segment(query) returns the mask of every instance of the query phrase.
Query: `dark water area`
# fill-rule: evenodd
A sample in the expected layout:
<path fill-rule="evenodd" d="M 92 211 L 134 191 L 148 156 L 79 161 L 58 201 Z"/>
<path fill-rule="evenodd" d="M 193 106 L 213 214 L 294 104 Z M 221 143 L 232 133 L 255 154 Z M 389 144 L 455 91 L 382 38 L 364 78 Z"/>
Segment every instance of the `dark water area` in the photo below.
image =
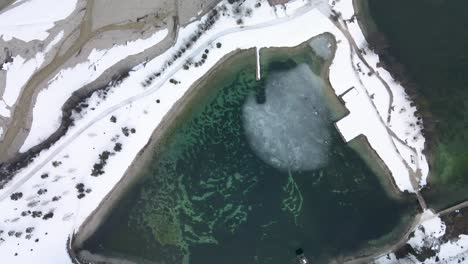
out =
<path fill-rule="evenodd" d="M 390 199 L 377 178 L 355 151 L 344 143 L 333 124 L 333 111 L 325 98 L 326 82 L 320 78 L 322 61 L 312 55 L 309 49 L 286 56 L 269 55 L 268 63 L 262 66 L 263 80 L 255 81 L 255 61 L 250 58 L 231 61 L 230 68 L 236 70 L 229 76 L 217 73 L 208 81 L 209 85 L 197 104 L 167 137 L 165 144 L 155 152 L 153 161 L 138 184 L 129 192 L 94 236 L 85 243 L 85 248 L 95 253 L 149 260 L 155 263 L 189 263 L 193 264 L 222 263 L 228 264 L 251 263 L 297 263 L 294 251 L 301 246 L 312 263 L 327 263 L 330 258 L 352 252 L 392 232 L 414 208 L 413 204 Z M 282 112 L 289 113 L 290 119 L 281 116 Z"/>
<path fill-rule="evenodd" d="M 365 0 L 365 5 L 370 9 L 363 12 L 370 14 L 371 19 L 368 23 L 376 26 L 378 30 L 384 34 L 388 43 L 387 54 L 395 58 L 412 84 L 407 86 L 412 94 L 416 94 L 417 104 L 425 117 L 425 124 L 429 130 L 427 134 L 429 153 L 431 161 L 430 189 L 426 189 L 423 193 L 430 205 L 440 209 L 468 198 L 468 30 L 468 1 L 462 0 L 443 1 L 439 0 L 414 0 L 410 1 L 400 0 Z M 365 28 L 373 30 L 373 26 Z"/>

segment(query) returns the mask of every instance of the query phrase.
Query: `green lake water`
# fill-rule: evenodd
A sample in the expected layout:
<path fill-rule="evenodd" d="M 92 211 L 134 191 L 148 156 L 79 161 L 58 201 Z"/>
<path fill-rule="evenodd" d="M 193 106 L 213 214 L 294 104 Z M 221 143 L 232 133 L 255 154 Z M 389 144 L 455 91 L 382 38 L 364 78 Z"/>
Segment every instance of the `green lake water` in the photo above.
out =
<path fill-rule="evenodd" d="M 389 44 L 389 53 L 405 66 L 406 73 L 416 84 L 416 93 L 418 97 L 418 106 L 427 118 L 424 123 L 429 127 L 435 127 L 427 134 L 429 154 L 431 160 L 430 189 L 424 190 L 423 194 L 430 205 L 436 208 L 443 208 L 455 203 L 468 199 L 468 36 L 467 32 L 468 24 L 466 17 L 468 13 L 468 1 L 462 0 L 443 1 L 437 0 L 414 0 L 410 1 L 400 0 L 363 0 L 364 8 L 363 13 L 370 15 L 367 30 L 380 30 L 386 37 Z"/>
<path fill-rule="evenodd" d="M 219 263 L 231 264 L 266 263 L 296 263 L 294 251 L 300 246 L 313 263 L 327 263 L 327 259 L 352 252 L 389 234 L 401 224 L 401 219 L 413 210 L 414 202 L 396 201 L 388 197 L 377 177 L 355 151 L 345 144 L 334 126 L 334 121 L 343 114 L 331 103 L 329 85 L 319 76 L 324 74 L 324 61 L 313 54 L 306 44 L 297 49 L 262 50 L 262 81 L 255 81 L 255 57 L 252 52 L 245 52 L 231 59 L 205 82 L 206 86 L 179 118 L 175 127 L 167 133 L 164 143 L 154 152 L 153 160 L 138 183 L 128 192 L 99 230 L 85 244 L 85 248 L 95 253 L 149 261 L 156 263 L 187 263 L 196 264 Z"/>

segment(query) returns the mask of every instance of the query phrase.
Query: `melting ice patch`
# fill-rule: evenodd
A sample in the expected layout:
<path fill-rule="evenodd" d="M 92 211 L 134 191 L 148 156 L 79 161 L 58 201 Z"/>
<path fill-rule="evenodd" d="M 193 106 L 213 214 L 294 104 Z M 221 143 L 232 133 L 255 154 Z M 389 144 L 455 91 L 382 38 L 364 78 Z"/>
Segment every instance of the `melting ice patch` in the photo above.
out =
<path fill-rule="evenodd" d="M 313 73 L 307 65 L 301 64 L 290 70 L 275 73 L 268 76 L 265 83 L 265 103 L 258 103 L 254 94 L 250 95 L 243 106 L 243 125 L 247 138 L 252 149 L 263 161 L 280 170 L 311 170 L 319 168 L 326 164 L 330 138 L 330 115 L 323 99 L 324 82 L 320 77 Z"/>
<path fill-rule="evenodd" d="M 329 39 L 324 35 L 319 35 L 321 36 L 314 37 L 309 43 L 309 45 L 317 55 L 326 60 L 330 59 L 333 54 L 332 47 L 332 45 Z"/>

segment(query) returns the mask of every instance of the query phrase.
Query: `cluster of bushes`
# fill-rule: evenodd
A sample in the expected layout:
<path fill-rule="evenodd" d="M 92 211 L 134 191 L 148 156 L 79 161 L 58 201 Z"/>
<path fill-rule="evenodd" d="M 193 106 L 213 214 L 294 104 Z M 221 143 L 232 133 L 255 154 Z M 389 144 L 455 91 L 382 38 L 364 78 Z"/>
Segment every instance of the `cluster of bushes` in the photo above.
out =
<path fill-rule="evenodd" d="M 243 18 L 246 17 L 251 17 L 253 13 L 253 10 L 250 8 L 245 8 L 241 5 L 244 3 L 239 1 L 235 1 L 231 4 L 234 4 L 232 10 L 233 15 L 236 20 L 236 22 L 238 25 L 242 25 L 244 23 Z M 257 8 L 261 6 L 261 3 L 258 2 L 255 6 Z"/>
<path fill-rule="evenodd" d="M 33 218 L 38 218 L 42 217 L 42 212 L 40 211 L 33 211 L 31 215 Z"/>
<path fill-rule="evenodd" d="M 198 29 L 190 37 L 179 49 L 178 51 L 173 54 L 171 58 L 167 61 L 159 72 L 156 72 L 146 78 L 141 84 L 143 87 L 147 87 L 152 84 L 153 81 L 158 77 L 170 66 L 177 60 L 182 57 L 185 52 L 192 47 L 195 42 L 202 36 L 202 34 L 211 29 L 216 22 L 220 18 L 219 10 L 216 8 L 211 11 L 203 22 L 198 25 Z M 188 69 L 185 66 L 184 69 Z"/>
<path fill-rule="evenodd" d="M 75 120 L 73 114 L 75 114 L 79 116 L 83 116 L 86 112 L 83 111 L 87 109 L 90 108 L 93 111 L 97 108 L 93 107 L 89 108 L 89 99 L 91 98 L 94 93 L 96 94 L 99 99 L 103 100 L 107 99 L 107 96 L 109 91 L 111 87 L 115 87 L 110 84 L 110 85 L 106 86 L 95 91 L 85 98 L 83 98 L 81 102 L 77 103 L 77 104 L 72 110 L 71 108 L 71 113 L 72 113 L 70 117 L 71 125 L 73 125 Z M 124 80 L 120 79 L 119 83 L 120 83 Z M 95 105 L 97 106 L 101 103 L 99 102 Z"/>
<path fill-rule="evenodd" d="M 99 162 L 94 164 L 93 167 L 91 174 L 91 176 L 95 176 L 96 177 L 105 173 L 103 169 L 107 163 L 107 161 L 111 154 L 109 151 L 104 151 L 100 154 L 99 155 Z"/>
<path fill-rule="evenodd" d="M 84 198 L 85 197 L 85 193 L 90 193 L 91 191 L 91 189 L 89 188 L 85 189 L 85 187 L 83 183 L 79 183 L 74 187 L 76 188 L 78 193 L 77 198 L 80 199 Z"/>
<path fill-rule="evenodd" d="M 15 231 L 11 230 L 7 232 L 8 236 L 14 236 L 18 238 L 20 238 L 22 236 L 22 232 L 18 231 Z"/>
<path fill-rule="evenodd" d="M 14 201 L 21 199 L 23 197 L 23 193 L 21 192 L 16 192 L 10 195 L 11 200 L 15 200 Z"/>
<path fill-rule="evenodd" d="M 179 84 L 181 82 L 176 80 L 172 78 L 168 81 L 171 83 L 175 85 Z"/>
<path fill-rule="evenodd" d="M 194 67 L 198 67 L 203 65 L 206 61 L 208 57 L 209 49 L 205 49 L 203 54 L 202 55 L 200 60 L 196 62 L 193 62 L 192 59 L 188 59 L 184 65 L 184 69 L 187 70 L 188 70 L 191 65 L 194 65 Z"/>
<path fill-rule="evenodd" d="M 125 79 L 130 76 L 129 75 L 130 69 L 126 69 L 128 70 L 125 70 L 121 73 L 114 76 L 113 77 L 109 84 L 110 87 L 115 87 L 121 84 L 123 81 Z M 105 95 L 107 96 L 107 90 Z"/>
<path fill-rule="evenodd" d="M 53 217 L 54 216 L 53 212 L 50 212 L 46 214 L 42 217 L 43 220 L 47 220 Z"/>
<path fill-rule="evenodd" d="M 24 215 L 27 215 L 32 214 L 30 215 L 34 218 L 41 218 L 41 216 L 43 220 L 46 220 L 52 218 L 54 214 L 52 213 L 54 212 L 49 212 L 49 213 L 42 215 L 44 214 L 40 211 L 27 211 L 28 213 Z M 26 229 L 26 233 L 31 234 L 34 229 L 34 227 L 30 227 Z"/>
<path fill-rule="evenodd" d="M 113 151 L 120 152 L 122 149 L 122 144 L 121 143 L 117 143 L 115 144 L 113 149 L 115 150 Z"/>
<path fill-rule="evenodd" d="M 77 113 L 81 113 L 83 109 L 85 109 L 89 107 L 89 104 L 84 102 L 80 102 L 72 111 L 73 111 Z"/>
<path fill-rule="evenodd" d="M 107 151 L 103 151 L 100 155 L 99 153 L 99 162 L 95 163 L 91 172 L 91 176 L 95 176 L 96 177 L 101 175 L 104 174 L 104 168 L 107 163 L 107 161 L 112 154 L 113 156 L 116 152 L 120 152 L 122 149 L 122 143 L 121 143 L 116 142 L 113 148 L 114 152 Z M 84 185 L 81 183 L 76 186 L 78 190 L 79 194 L 78 193 L 78 198 L 80 199 L 84 197 L 84 192 L 88 193 L 92 191 L 89 189 L 84 190 Z M 136 129 L 134 128 L 122 127 L 121 130 L 123 134 L 127 137 L 131 134 L 135 134 L 136 133 Z M 110 140 L 115 143 L 118 139 L 120 135 L 117 135 Z M 116 117 L 112 116 L 111 121 Z"/>
<path fill-rule="evenodd" d="M 29 210 L 25 211 L 24 210 L 21 214 L 21 216 L 24 216 L 22 217 L 27 216 L 31 214 L 31 211 Z"/>
<path fill-rule="evenodd" d="M 42 195 L 46 193 L 47 193 L 47 189 L 42 189 L 42 188 L 38 190 L 37 193 L 38 195 Z"/>
<path fill-rule="evenodd" d="M 131 132 L 133 134 L 136 133 L 136 129 L 134 128 L 129 129 L 128 127 L 122 127 L 121 129 L 123 134 L 127 137 L 130 135 Z"/>

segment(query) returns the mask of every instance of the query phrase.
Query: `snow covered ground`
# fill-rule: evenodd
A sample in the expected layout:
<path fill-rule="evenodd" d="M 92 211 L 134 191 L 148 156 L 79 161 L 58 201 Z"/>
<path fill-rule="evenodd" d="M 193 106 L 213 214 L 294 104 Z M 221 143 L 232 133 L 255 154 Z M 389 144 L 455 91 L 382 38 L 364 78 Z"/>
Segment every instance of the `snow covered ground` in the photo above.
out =
<path fill-rule="evenodd" d="M 297 0 L 283 7 L 271 8 L 266 1 L 247 0 L 240 14 L 236 14 L 230 5 L 223 2 L 217 7 L 218 15 L 207 14 L 203 20 L 212 15 L 216 21 L 210 29 L 199 35 L 194 32 L 201 32 L 204 27 L 201 21 L 195 21 L 180 30 L 176 45 L 157 58 L 134 68 L 123 82 L 93 95 L 87 102 L 86 110 L 76 115 L 75 125 L 56 143 L 49 149 L 45 150 L 27 167 L 21 170 L 0 193 L 0 212 L 0 255 L 5 263 L 27 263 L 40 260 L 44 263 L 71 263 L 65 247 L 68 237 L 78 229 L 120 179 L 139 151 L 148 141 L 151 134 L 171 108 L 188 90 L 191 85 L 205 74 L 226 54 L 239 49 L 295 46 L 317 35 L 327 32 L 332 33 L 337 40 L 337 51 L 330 69 L 330 81 L 337 95 L 341 95 L 350 88 L 355 87 L 342 98 L 351 114 L 336 124 L 347 141 L 363 133 L 391 171 L 398 187 L 403 190 L 413 191 L 408 172 L 388 130 L 387 124 L 372 99 L 358 72 L 353 68 L 357 61 L 346 37 L 329 18 L 331 11 L 326 0 L 309 1 Z M 191 61 L 199 61 L 205 49 L 209 50 L 208 57 L 196 67 Z M 97 60 L 93 56 L 85 67 L 99 66 Z M 376 89 L 374 98 L 384 96 L 384 89 Z M 94 76 L 87 71 L 88 76 L 79 82 L 90 82 Z M 31 135 L 37 139 L 42 137 L 36 129 Z M 60 104 L 49 100 L 50 107 L 56 107 Z M 49 95 L 66 96 L 57 94 L 58 90 Z M 257 2 L 261 3 L 261 7 L 254 7 Z M 245 16 L 250 8 L 251 16 Z M 67 77 L 67 84 L 73 80 Z"/>
<path fill-rule="evenodd" d="M 65 19 L 68 16 L 74 11 L 78 0 L 29 0 L 27 1 L 19 1 L 15 2 L 16 5 L 0 14 L 0 36 L 6 41 L 16 38 L 28 42 L 34 40 L 45 40 L 49 34 L 48 30 L 54 27 L 55 22 Z"/>

